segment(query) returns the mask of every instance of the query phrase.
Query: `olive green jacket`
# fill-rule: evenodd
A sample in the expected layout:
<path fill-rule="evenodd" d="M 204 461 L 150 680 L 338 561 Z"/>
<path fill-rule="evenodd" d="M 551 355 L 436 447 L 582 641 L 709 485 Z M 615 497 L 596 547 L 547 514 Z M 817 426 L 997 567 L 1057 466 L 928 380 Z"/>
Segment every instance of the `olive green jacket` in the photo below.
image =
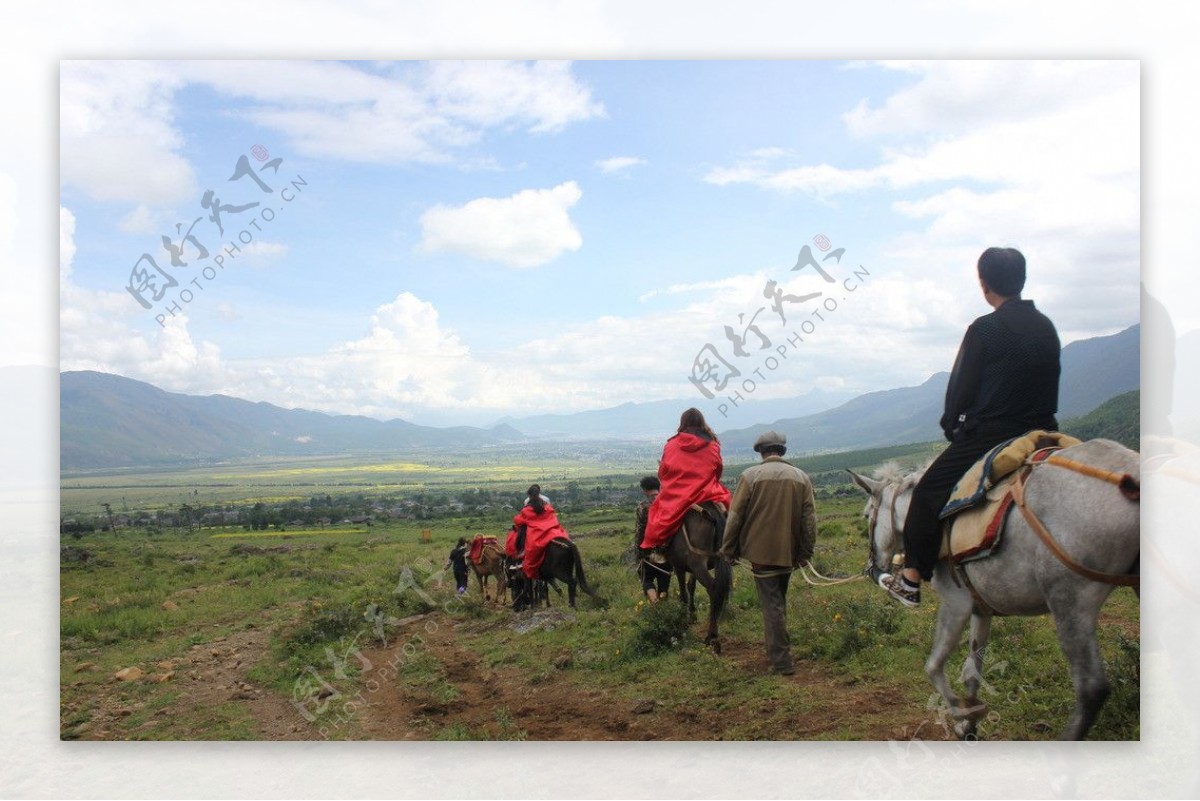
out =
<path fill-rule="evenodd" d="M 807 475 L 778 456 L 772 455 L 742 473 L 732 498 L 721 553 L 729 559 L 742 558 L 757 566 L 794 567 L 812 558 L 817 529 L 813 488 Z"/>

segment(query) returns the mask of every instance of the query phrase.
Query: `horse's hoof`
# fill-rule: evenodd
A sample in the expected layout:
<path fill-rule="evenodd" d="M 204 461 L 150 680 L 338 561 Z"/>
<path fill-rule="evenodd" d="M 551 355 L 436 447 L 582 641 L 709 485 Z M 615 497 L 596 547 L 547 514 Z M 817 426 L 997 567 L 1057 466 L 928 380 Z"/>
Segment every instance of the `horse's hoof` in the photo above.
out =
<path fill-rule="evenodd" d="M 977 727 L 977 722 L 974 718 L 973 719 L 958 721 L 954 726 L 955 735 L 960 739 L 966 741 L 974 741 L 978 740 Z"/>

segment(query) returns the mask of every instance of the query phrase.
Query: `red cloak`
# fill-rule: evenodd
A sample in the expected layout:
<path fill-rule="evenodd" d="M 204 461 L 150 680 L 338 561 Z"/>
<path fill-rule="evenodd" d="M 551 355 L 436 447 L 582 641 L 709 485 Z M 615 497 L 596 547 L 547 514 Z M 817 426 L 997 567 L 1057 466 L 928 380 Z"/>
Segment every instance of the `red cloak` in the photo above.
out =
<path fill-rule="evenodd" d="M 477 534 L 472 541 L 470 546 L 469 557 L 472 563 L 479 565 L 483 549 L 487 545 L 497 546 L 497 538 L 494 536 L 485 536 L 481 534 Z"/>
<path fill-rule="evenodd" d="M 662 488 L 649 508 L 648 519 L 642 548 L 652 548 L 664 544 L 677 530 L 691 505 L 711 501 L 719 502 L 728 507 L 732 495 L 720 482 L 723 466 L 719 443 L 684 431 L 670 438 L 665 445 L 658 472 Z"/>
<path fill-rule="evenodd" d="M 546 502 L 541 515 L 537 515 L 531 506 L 526 506 L 513 518 L 514 526 L 526 525 L 525 549 L 522 565 L 527 578 L 537 579 L 544 558 L 545 550 L 551 540 L 558 537 L 569 538 L 568 534 L 562 527 L 552 506 Z"/>

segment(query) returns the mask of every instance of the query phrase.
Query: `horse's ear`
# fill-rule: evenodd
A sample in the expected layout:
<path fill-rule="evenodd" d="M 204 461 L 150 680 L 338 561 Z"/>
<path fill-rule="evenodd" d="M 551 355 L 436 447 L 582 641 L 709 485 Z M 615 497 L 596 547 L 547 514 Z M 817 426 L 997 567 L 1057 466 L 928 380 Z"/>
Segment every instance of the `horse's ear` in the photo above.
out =
<path fill-rule="evenodd" d="M 883 486 L 883 482 L 874 480 L 861 475 L 849 469 L 845 470 L 850 474 L 855 483 L 869 495 L 873 496 L 878 495 Z"/>

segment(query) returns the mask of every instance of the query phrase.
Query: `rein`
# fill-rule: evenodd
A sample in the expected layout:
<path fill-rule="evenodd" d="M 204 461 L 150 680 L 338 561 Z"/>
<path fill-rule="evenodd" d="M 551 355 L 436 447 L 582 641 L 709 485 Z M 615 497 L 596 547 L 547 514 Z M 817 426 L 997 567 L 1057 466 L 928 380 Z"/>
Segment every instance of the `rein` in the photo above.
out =
<path fill-rule="evenodd" d="M 1027 505 L 1025 497 L 1025 484 L 1035 465 L 1050 464 L 1114 484 L 1126 498 L 1136 502 L 1140 496 L 1140 483 L 1129 474 L 1120 474 L 1095 468 L 1054 454 L 1040 461 L 1027 460 L 1025 468 L 1017 475 L 1011 491 L 1015 502 L 1030 528 L 1057 559 L 1074 572 L 1093 581 L 1113 585 L 1140 588 L 1140 574 L 1112 574 L 1093 570 L 1076 562 L 1058 544 L 1051 534 Z"/>
<path fill-rule="evenodd" d="M 875 531 L 877 527 L 880 508 L 880 504 L 876 504 L 869 519 L 867 533 L 870 546 L 870 556 L 869 563 L 864 573 L 869 576 L 872 569 L 882 572 L 887 572 L 888 566 L 881 567 L 875 563 L 876 553 L 876 544 Z M 901 525 L 897 518 L 897 506 L 900 494 L 899 487 L 901 482 L 897 481 L 893 488 L 892 498 L 889 507 L 889 516 L 893 533 L 901 531 Z"/>

